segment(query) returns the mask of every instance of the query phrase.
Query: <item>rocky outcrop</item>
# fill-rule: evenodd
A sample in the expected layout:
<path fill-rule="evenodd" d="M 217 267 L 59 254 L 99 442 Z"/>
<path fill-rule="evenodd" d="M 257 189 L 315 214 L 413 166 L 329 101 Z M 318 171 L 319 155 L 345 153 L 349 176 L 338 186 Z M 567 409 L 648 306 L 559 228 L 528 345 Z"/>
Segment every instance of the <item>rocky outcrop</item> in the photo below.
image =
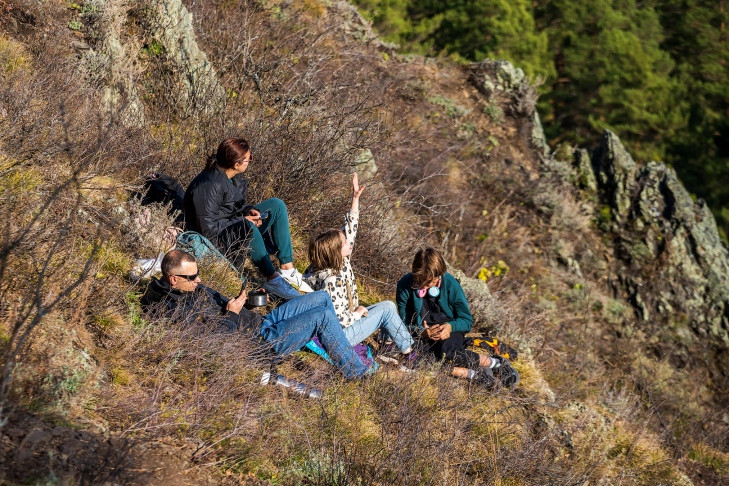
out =
<path fill-rule="evenodd" d="M 592 154 L 592 165 L 602 206 L 601 214 L 609 219 L 607 226 L 614 237 L 616 255 L 627 268 L 617 279 L 645 323 L 666 323 L 680 333 L 681 327 L 688 327 L 700 336 L 710 336 L 712 341 L 729 347 L 729 253 L 721 241 L 713 215 L 702 200 L 694 201 L 677 177 L 675 171 L 662 163 L 650 162 L 643 166 L 638 166 L 615 134 L 606 130 L 600 145 Z M 578 152 L 578 166 L 584 167 L 584 154 Z"/>
<path fill-rule="evenodd" d="M 81 66 L 91 84 L 100 86 L 102 109 L 112 118 L 118 118 L 125 127 L 142 127 L 145 123 L 144 106 L 135 83 L 138 73 L 138 59 L 141 47 L 139 41 L 123 38 L 124 23 L 130 7 L 128 0 L 95 0 L 89 14 L 84 14 L 84 19 L 94 41 L 91 46 L 80 44 L 76 47 L 83 52 Z M 222 108 L 225 101 L 225 92 L 212 65 L 198 45 L 193 26 L 193 17 L 180 0 L 157 0 L 149 4 L 147 34 L 162 47 L 164 56 L 173 68 L 175 92 L 181 107 L 186 111 L 199 110 L 207 114 L 215 114 Z"/>
<path fill-rule="evenodd" d="M 126 0 L 95 0 L 93 7 L 83 18 L 93 31 L 96 42 L 92 47 L 82 42 L 75 43 L 74 47 L 82 52 L 80 65 L 88 81 L 93 85 L 101 85 L 101 99 L 102 111 L 111 119 L 118 119 L 125 127 L 136 128 L 144 126 L 145 120 L 144 107 L 135 84 L 137 72 L 134 61 L 139 52 L 139 45 L 121 41 L 124 17 L 118 15 L 120 11 L 126 11 L 127 5 Z"/>
<path fill-rule="evenodd" d="M 587 150 L 583 149 L 577 149 L 574 154 L 574 166 L 576 173 L 576 181 L 581 187 L 586 189 L 590 192 L 593 193 L 597 191 L 597 183 L 590 156 Z"/>
<path fill-rule="evenodd" d="M 225 101 L 225 91 L 221 85 L 215 70 L 205 54 L 198 45 L 194 32 L 192 15 L 180 0 L 156 0 L 151 4 L 152 30 L 152 35 L 163 47 L 167 58 L 176 68 L 181 86 L 181 102 L 186 109 L 201 110 L 206 113 L 211 114 L 217 113 L 222 107 Z"/>
<path fill-rule="evenodd" d="M 476 88 L 488 97 L 497 92 L 516 92 L 526 81 L 526 76 L 522 69 L 516 68 L 508 61 L 487 59 L 471 66 L 471 71 L 470 80 Z"/>
<path fill-rule="evenodd" d="M 383 42 L 374 31 L 371 24 L 363 17 L 355 5 L 347 1 L 335 1 L 328 4 L 328 10 L 336 20 L 339 28 L 344 34 L 360 41 L 368 43 L 373 46 L 384 51 L 393 52 L 399 47 L 396 44 Z"/>
<path fill-rule="evenodd" d="M 539 115 L 536 109 L 538 94 L 535 87 L 530 83 L 522 69 L 516 68 L 508 61 L 487 59 L 481 62 L 471 65 L 469 80 L 475 87 L 491 101 L 495 101 L 497 97 L 505 97 L 510 100 L 511 110 L 517 115 L 528 119 L 531 126 L 529 137 L 532 144 L 545 158 L 549 157 L 550 149 L 545 136 Z"/>

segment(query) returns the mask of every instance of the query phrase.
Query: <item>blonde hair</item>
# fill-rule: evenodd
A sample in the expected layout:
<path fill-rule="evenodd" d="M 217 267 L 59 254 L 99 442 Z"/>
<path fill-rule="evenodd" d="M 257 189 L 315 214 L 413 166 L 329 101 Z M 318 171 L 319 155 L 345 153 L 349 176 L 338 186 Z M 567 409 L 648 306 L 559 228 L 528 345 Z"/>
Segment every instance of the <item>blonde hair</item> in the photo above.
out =
<path fill-rule="evenodd" d="M 441 252 L 431 247 L 418 250 L 414 258 L 412 267 L 413 281 L 413 288 L 422 288 L 429 282 L 444 275 L 447 269 L 446 264 Z"/>
<path fill-rule="evenodd" d="M 330 269 L 334 271 L 338 271 L 342 268 L 344 261 L 342 254 L 342 240 L 340 235 L 344 235 L 342 231 L 337 229 L 333 229 L 321 233 L 312 240 L 309 246 L 309 259 L 313 267 L 319 270 Z"/>

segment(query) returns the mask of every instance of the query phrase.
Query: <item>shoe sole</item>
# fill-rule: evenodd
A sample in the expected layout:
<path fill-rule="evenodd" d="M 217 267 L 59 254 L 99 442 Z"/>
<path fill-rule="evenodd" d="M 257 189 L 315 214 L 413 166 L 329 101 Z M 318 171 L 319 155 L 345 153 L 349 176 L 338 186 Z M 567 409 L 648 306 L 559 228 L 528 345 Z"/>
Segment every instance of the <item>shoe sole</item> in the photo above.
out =
<path fill-rule="evenodd" d="M 284 278 L 285 281 L 295 289 L 300 292 L 307 293 L 315 292 L 314 291 L 311 287 L 307 285 L 307 286 L 309 290 L 304 289 L 303 290 L 302 285 L 297 285 L 296 283 L 289 281 Z"/>

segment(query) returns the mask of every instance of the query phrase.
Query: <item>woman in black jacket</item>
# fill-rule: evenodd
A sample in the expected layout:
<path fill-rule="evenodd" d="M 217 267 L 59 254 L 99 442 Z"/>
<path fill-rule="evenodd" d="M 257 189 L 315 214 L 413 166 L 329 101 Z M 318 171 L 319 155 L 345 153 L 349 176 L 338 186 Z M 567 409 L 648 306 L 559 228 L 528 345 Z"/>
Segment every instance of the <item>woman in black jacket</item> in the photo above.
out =
<path fill-rule="evenodd" d="M 263 286 L 269 292 L 288 299 L 299 295 L 292 286 L 304 292 L 312 292 L 311 288 L 303 282 L 301 274 L 293 265 L 293 254 L 287 209 L 283 201 L 276 198 L 268 199 L 255 206 L 247 203 L 247 180 L 242 177 L 252 159 L 250 147 L 246 140 L 239 138 L 230 138 L 221 142 L 216 153 L 208 158 L 205 169 L 190 184 L 184 197 L 184 210 L 187 229 L 201 233 L 223 251 L 231 256 L 236 266 L 242 267 L 246 254 L 269 281 Z M 281 265 L 278 272 L 274 267 L 261 235 L 269 230 Z"/>

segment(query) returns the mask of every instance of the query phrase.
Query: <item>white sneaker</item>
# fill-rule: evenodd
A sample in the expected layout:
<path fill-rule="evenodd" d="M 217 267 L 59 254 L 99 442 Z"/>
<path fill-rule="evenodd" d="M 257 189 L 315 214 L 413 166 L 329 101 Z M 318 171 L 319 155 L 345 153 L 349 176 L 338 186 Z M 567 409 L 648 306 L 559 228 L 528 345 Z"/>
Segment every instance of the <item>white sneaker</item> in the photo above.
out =
<path fill-rule="evenodd" d="M 292 274 L 288 275 L 283 271 L 279 268 L 279 274 L 293 287 L 297 289 L 301 292 L 306 293 L 314 292 L 313 288 L 312 288 L 304 281 L 303 276 L 295 267 Z"/>
<path fill-rule="evenodd" d="M 155 259 L 137 259 L 133 265 L 129 273 L 129 277 L 133 280 L 137 280 L 150 277 L 161 272 L 161 262 L 164 256 L 164 253 L 160 253 Z"/>

